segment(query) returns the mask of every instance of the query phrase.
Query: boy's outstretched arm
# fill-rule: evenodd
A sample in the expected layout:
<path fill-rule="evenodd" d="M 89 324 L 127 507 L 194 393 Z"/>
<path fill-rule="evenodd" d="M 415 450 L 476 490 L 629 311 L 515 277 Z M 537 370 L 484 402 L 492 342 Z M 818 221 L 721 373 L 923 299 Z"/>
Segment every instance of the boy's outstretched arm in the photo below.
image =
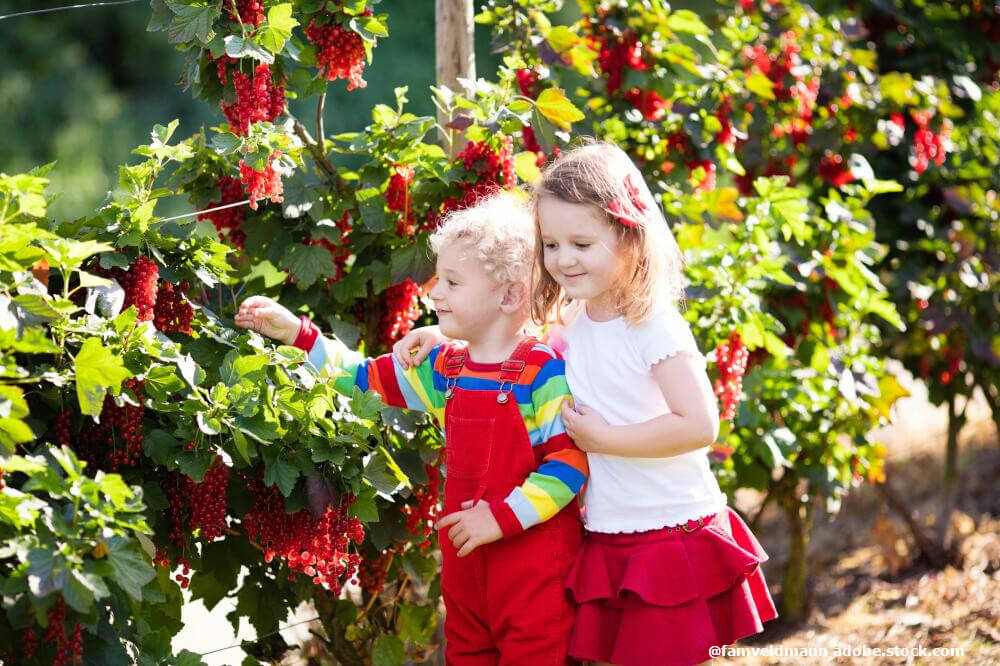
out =
<path fill-rule="evenodd" d="M 307 351 L 308 365 L 318 372 L 334 371 L 337 375 L 331 383 L 335 390 L 349 396 L 356 385 L 362 391 L 375 391 L 386 405 L 429 412 L 443 418 L 444 401 L 443 392 L 433 385 L 433 363 L 440 349 L 434 349 L 423 363 L 405 370 L 392 360 L 391 353 L 373 358 L 366 358 L 358 352 L 350 349 L 337 339 L 324 336 L 315 325 L 305 317 L 298 318 L 288 310 L 271 299 L 254 296 L 243 302 L 236 316 L 236 323 Z"/>

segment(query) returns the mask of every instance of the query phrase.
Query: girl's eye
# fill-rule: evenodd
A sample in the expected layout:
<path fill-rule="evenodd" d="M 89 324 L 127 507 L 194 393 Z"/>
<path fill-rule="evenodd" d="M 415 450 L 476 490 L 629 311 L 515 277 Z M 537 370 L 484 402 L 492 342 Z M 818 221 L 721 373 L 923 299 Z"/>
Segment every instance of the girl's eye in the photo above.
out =
<path fill-rule="evenodd" d="M 575 243 L 578 248 L 584 249 L 590 246 L 590 243 Z"/>
<path fill-rule="evenodd" d="M 550 250 L 555 248 L 557 244 L 551 243 L 542 244 L 544 248 Z"/>

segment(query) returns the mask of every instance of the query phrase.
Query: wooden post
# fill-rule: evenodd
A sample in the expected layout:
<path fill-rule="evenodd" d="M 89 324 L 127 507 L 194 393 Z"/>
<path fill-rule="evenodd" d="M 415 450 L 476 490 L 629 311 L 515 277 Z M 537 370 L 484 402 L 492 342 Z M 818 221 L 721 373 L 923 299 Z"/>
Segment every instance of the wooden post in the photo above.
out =
<path fill-rule="evenodd" d="M 435 0 L 436 84 L 458 92 L 462 90 L 457 78 L 475 79 L 474 23 L 473 0 Z M 464 147 L 463 133 L 449 129 L 446 133 L 439 133 L 439 139 L 452 158 Z M 442 128 L 452 119 L 438 113 L 438 121 Z"/>

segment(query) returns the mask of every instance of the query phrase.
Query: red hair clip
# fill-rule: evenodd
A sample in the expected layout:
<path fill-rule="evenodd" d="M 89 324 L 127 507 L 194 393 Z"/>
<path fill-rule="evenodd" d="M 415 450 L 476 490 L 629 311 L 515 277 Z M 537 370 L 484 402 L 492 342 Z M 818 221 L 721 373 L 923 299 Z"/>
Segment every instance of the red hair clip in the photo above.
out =
<path fill-rule="evenodd" d="M 647 211 L 647 203 L 643 200 L 641 190 L 634 184 L 631 172 L 625 176 L 624 183 L 632 210 L 644 213 Z M 627 227 L 631 228 L 635 228 L 639 226 L 639 222 L 626 212 L 626 207 L 620 199 L 616 199 L 609 204 L 609 212 L 618 222 Z"/>

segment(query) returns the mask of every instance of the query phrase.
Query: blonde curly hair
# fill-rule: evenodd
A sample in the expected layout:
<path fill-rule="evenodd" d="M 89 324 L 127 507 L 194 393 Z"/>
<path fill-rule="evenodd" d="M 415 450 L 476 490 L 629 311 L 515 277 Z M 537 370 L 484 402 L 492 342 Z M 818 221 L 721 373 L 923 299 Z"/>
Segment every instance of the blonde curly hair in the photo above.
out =
<path fill-rule="evenodd" d="M 478 202 L 474 206 L 449 213 L 428 239 L 435 256 L 445 246 L 462 241 L 471 241 L 478 260 L 486 272 L 500 284 L 515 282 L 529 283 L 534 259 L 535 241 L 534 221 L 526 201 L 510 192 L 500 191 Z"/>

